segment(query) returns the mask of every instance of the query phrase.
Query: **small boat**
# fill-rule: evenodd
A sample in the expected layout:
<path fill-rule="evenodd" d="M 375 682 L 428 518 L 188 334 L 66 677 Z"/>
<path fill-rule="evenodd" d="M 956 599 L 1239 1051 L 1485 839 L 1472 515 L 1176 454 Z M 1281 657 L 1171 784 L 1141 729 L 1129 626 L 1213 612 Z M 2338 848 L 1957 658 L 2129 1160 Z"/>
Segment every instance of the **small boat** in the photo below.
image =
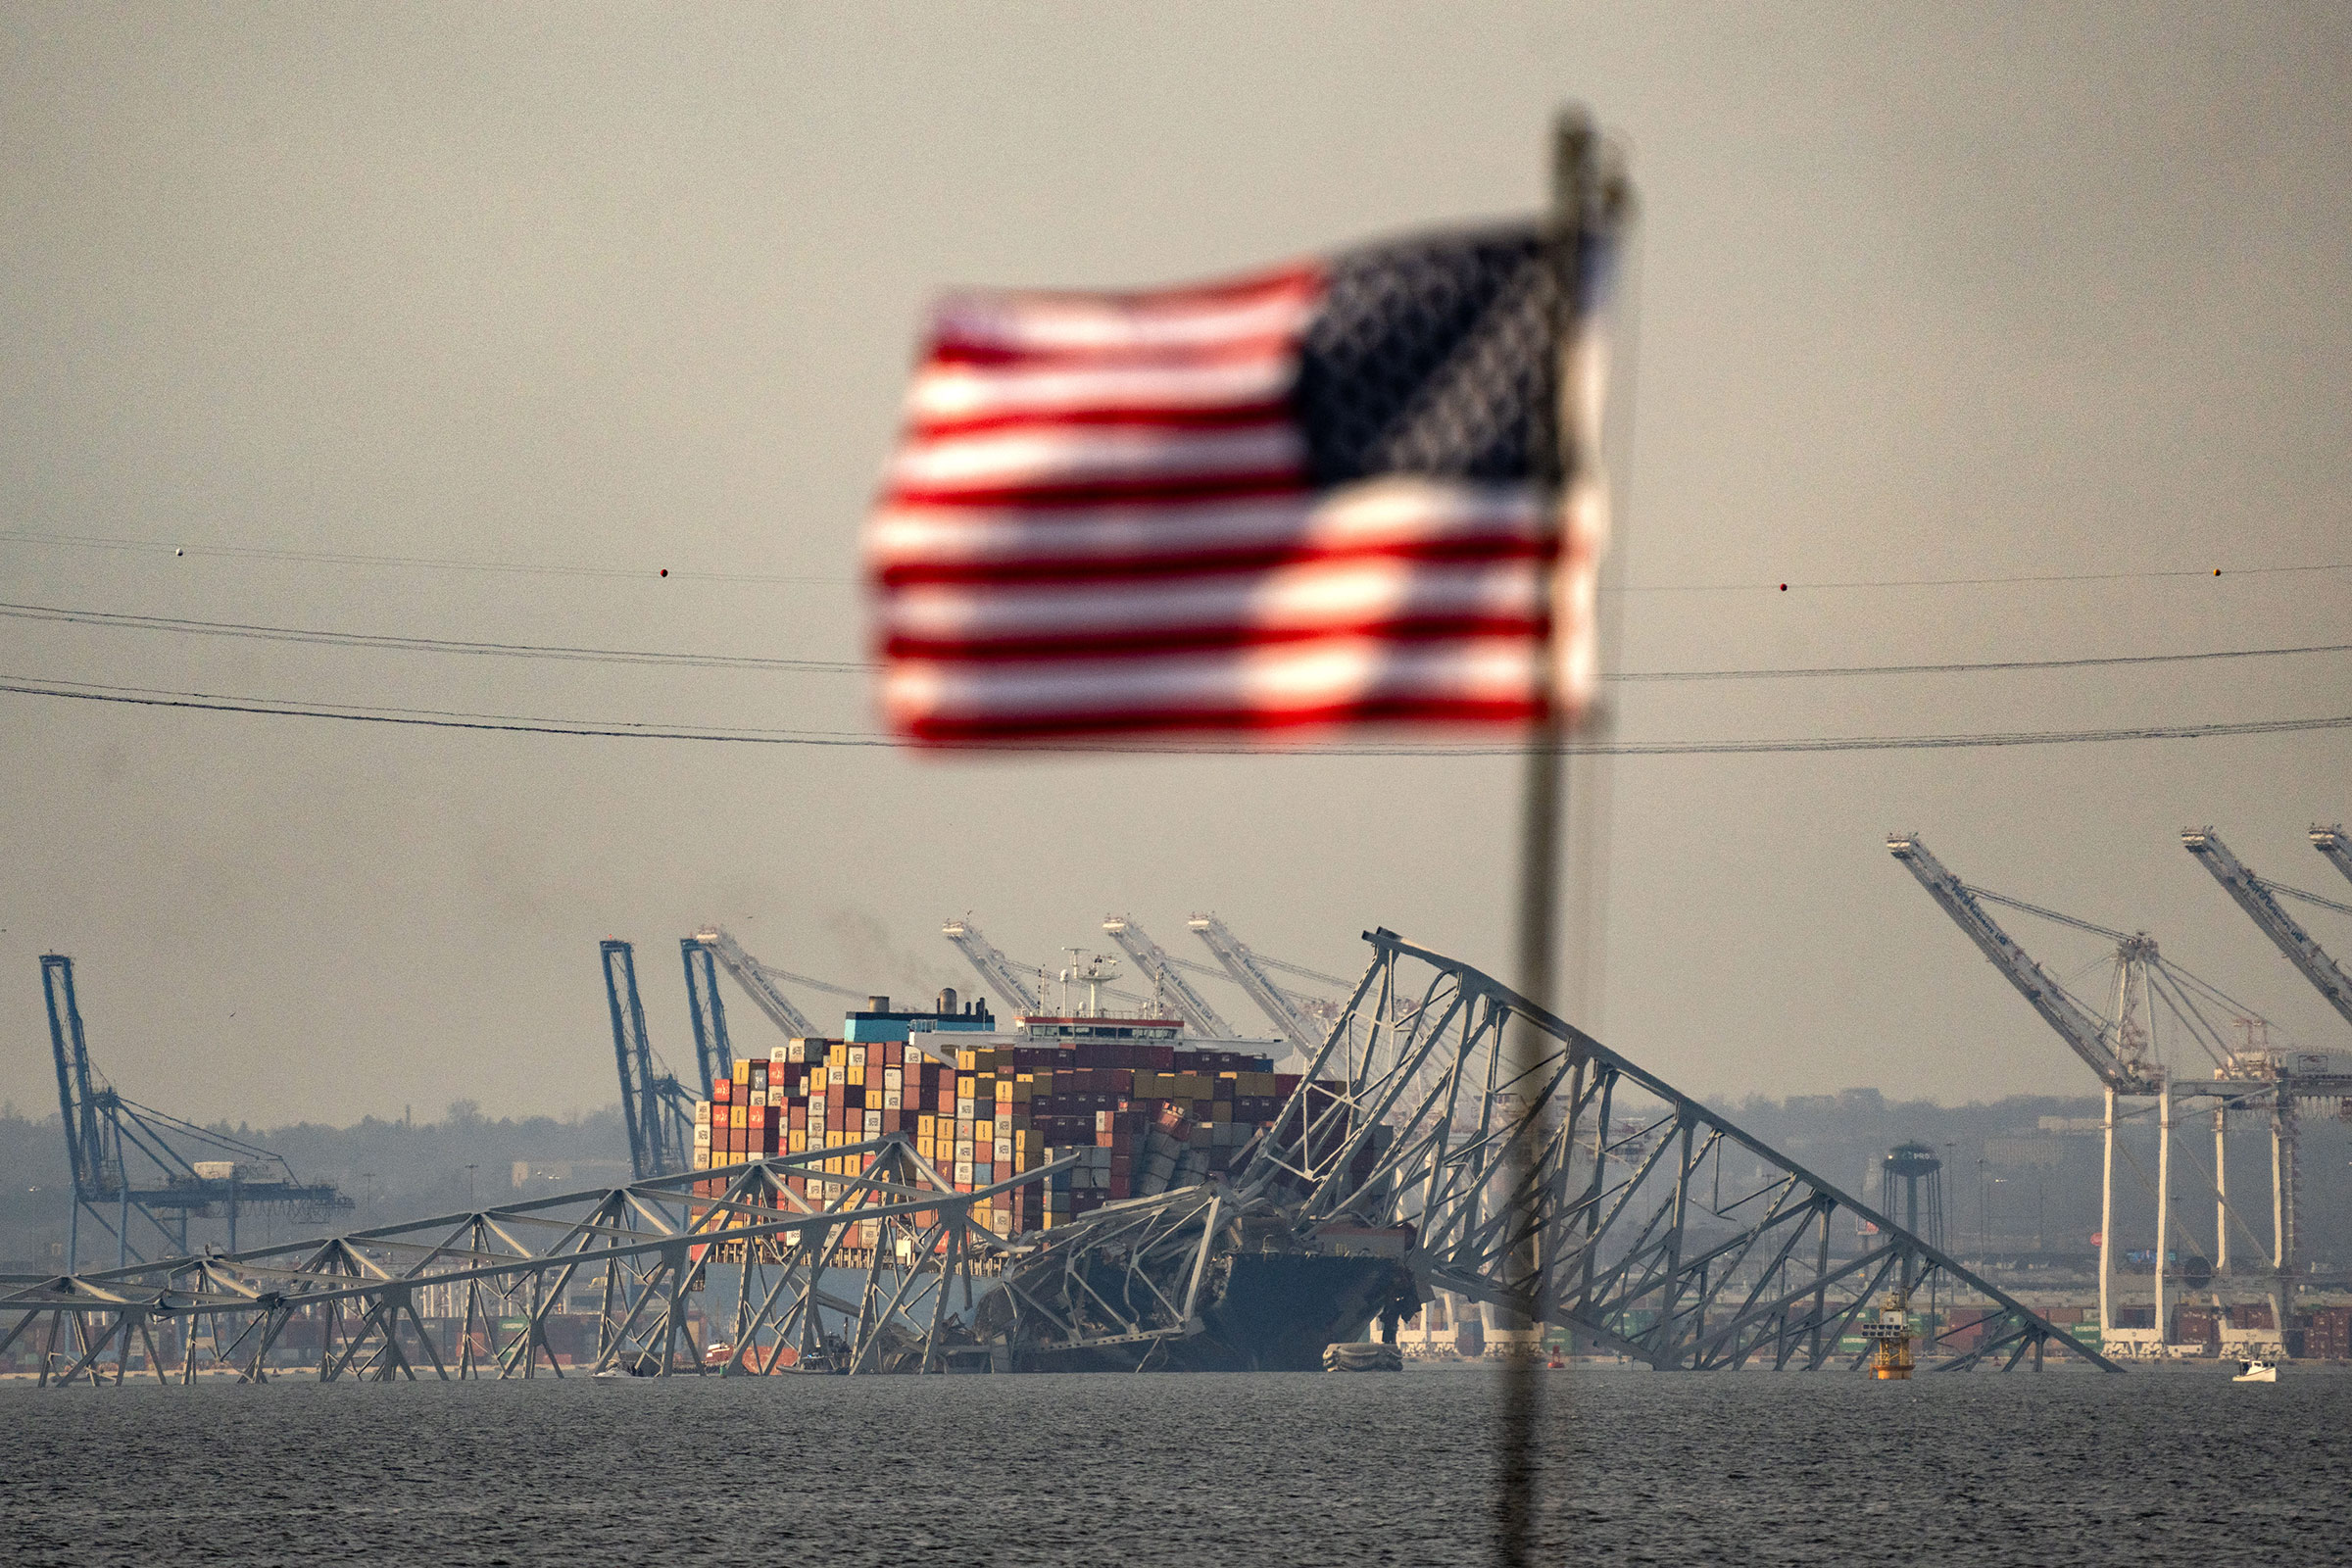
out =
<path fill-rule="evenodd" d="M 2274 1383 L 2278 1381 L 2278 1371 L 2277 1363 L 2268 1359 L 2240 1360 L 2240 1371 L 2231 1381 L 2241 1383 Z"/>

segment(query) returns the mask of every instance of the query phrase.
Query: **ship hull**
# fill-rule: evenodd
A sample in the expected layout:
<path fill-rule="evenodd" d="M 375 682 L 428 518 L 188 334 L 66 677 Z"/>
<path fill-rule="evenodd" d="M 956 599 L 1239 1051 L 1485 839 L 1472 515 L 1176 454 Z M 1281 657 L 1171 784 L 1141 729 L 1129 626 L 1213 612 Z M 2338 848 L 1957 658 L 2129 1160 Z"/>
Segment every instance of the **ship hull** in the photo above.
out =
<path fill-rule="evenodd" d="M 1409 1293 L 1410 1279 L 1396 1262 L 1385 1258 L 1296 1253 L 1236 1253 L 1229 1257 L 1218 1298 L 1201 1312 L 1200 1334 L 1075 1348 L 1037 1345 L 1025 1346 L 1014 1363 L 1019 1371 L 1321 1371 L 1326 1346 L 1356 1339 L 1400 1289 Z"/>

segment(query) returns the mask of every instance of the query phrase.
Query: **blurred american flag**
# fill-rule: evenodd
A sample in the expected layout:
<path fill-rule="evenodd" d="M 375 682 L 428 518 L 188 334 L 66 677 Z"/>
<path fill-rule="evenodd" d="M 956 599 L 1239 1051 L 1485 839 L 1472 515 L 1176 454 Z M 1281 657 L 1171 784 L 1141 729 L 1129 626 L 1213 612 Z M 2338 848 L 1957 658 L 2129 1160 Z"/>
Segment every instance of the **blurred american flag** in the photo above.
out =
<path fill-rule="evenodd" d="M 1430 236 L 1221 284 L 1135 293 L 967 292 L 941 301 L 907 400 L 906 429 L 868 531 L 887 716 L 895 732 L 921 743 L 1010 741 L 1192 729 L 1268 730 L 1367 721 L 1514 722 L 1582 710 L 1593 683 L 1592 583 L 1605 527 L 1595 483 L 1559 491 L 1559 377 L 1578 376 L 1580 408 L 1599 406 L 1598 334 L 1589 329 L 1606 262 L 1594 244 L 1572 266 L 1532 226 Z"/>

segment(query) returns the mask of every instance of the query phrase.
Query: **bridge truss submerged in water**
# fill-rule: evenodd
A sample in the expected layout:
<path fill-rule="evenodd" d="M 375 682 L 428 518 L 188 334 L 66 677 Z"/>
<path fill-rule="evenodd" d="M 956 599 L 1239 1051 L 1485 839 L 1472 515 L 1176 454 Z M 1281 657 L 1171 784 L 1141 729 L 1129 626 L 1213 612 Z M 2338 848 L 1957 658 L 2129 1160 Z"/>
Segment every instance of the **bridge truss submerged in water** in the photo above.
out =
<path fill-rule="evenodd" d="M 1347 1089 L 1297 1092 L 1231 1179 L 1112 1204 L 1038 1236 L 1003 1240 L 973 1213 L 978 1199 L 1051 1176 L 1057 1165 L 960 1195 L 900 1136 L 299 1244 L 0 1285 L 0 1352 L 36 1336 L 44 1382 L 121 1381 L 138 1356 L 159 1381 L 194 1382 L 202 1362 L 257 1382 L 295 1323 L 315 1340 L 319 1379 L 561 1375 L 557 1328 L 571 1334 L 574 1370 L 919 1372 L 1080 1365 L 1173 1365 L 1212 1327 L 1222 1291 L 1260 1254 L 1311 1254 L 1339 1236 L 1393 1238 L 1417 1293 L 1446 1291 L 1663 1369 L 1860 1367 L 1865 1357 L 1840 1348 L 1887 1293 L 1976 1295 L 1985 1305 L 1948 1368 L 2038 1366 L 2051 1349 L 2112 1371 L 2113 1364 L 1930 1244 L 1488 976 L 1383 931 L 1368 934 L 1374 956 L 1306 1074 Z M 845 1153 L 863 1161 L 822 1200 L 795 1194 L 786 1181 Z M 723 1199 L 692 1199 L 693 1182 L 725 1178 Z M 705 1341 L 695 1339 L 687 1303 L 704 1291 Z M 1383 1308 L 1367 1297 L 1358 1325 Z"/>

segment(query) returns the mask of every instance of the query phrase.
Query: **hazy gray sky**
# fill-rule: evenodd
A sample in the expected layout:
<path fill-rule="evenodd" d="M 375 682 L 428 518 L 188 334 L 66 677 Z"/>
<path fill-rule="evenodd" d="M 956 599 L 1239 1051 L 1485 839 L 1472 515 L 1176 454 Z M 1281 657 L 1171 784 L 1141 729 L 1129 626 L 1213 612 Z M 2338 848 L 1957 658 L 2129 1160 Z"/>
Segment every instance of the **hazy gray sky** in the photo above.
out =
<path fill-rule="evenodd" d="M 1629 669 L 2055 658 L 2352 641 L 2352 572 L 2252 572 L 2352 559 L 2343 511 L 2352 486 L 2352 19 L 2332 7 L 1163 6 L 1159 7 L 6 7 L 0 14 L 0 567 L 8 602 L 418 636 L 856 660 L 864 648 L 856 548 L 926 298 L 950 282 L 1128 285 L 1214 275 L 1411 227 L 1533 207 L 1550 110 L 1580 98 L 1626 140 L 1644 202 L 1635 449 L 1623 464 Z M 1499 969 L 1507 961 L 1516 765 L 1498 758 L 915 760 L 889 753 L 478 735 L 0 697 L 0 1094 L 32 1110 L 54 1103 L 35 956 L 73 953 L 96 1059 L 130 1097 L 194 1116 L 350 1118 L 473 1097 L 495 1113 L 592 1106 L 614 1097 L 595 942 L 634 937 L 659 1047 L 689 1058 L 675 938 L 716 918 L 773 963 L 899 993 L 970 980 L 937 927 L 966 909 L 1014 954 L 1043 959 L 1125 910 L 1173 946 L 1198 908 L 1294 960 L 1348 971 L 1372 923 Z M 2177 845 L 2180 826 L 2212 821 L 2258 870 L 2326 890 L 2305 826 L 2351 815 L 2352 733 L 1972 752 L 1638 759 L 1613 763 L 1605 976 L 1577 1013 L 1635 1058 L 1706 1095 L 1858 1085 L 1950 1099 L 2088 1088 L 2088 1078 L 1885 853 L 1885 830 L 1912 827 L 1970 879 L 2163 939 L 2167 952 L 2319 1045 L 2346 1032 Z M 862 678 L 458 658 L 0 621 L 0 673 L 289 699 L 587 718 L 872 730 Z M 1629 740 L 1931 733 L 2345 712 L 2352 660 L 2331 657 L 2111 671 L 1634 687 L 1618 694 Z M 2227 575 L 1928 588 L 1819 588 L 1833 581 L 2212 569 Z M 214 553 L 223 546 L 612 570 L 511 572 Z M 2098 958 L 2096 941 L 2019 925 L 2063 972 Z M 2320 914 L 2314 931 L 2352 951 L 2352 921 Z"/>

